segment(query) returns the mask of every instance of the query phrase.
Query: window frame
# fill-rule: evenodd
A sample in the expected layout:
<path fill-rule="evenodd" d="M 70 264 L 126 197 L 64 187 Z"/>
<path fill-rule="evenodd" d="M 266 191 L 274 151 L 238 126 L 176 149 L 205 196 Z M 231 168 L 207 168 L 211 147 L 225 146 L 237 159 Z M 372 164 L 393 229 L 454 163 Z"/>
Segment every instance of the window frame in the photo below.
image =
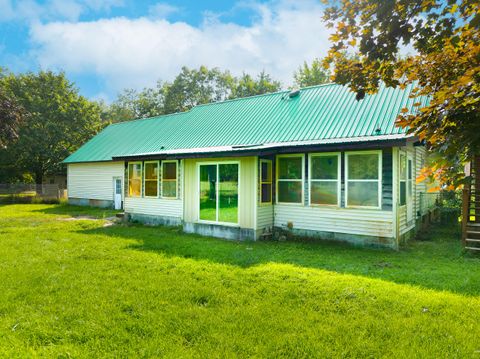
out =
<path fill-rule="evenodd" d="M 407 194 L 407 190 L 408 166 L 408 159 L 407 152 L 405 151 L 400 150 L 399 152 L 398 167 L 398 201 L 399 207 L 403 207 L 407 205 L 407 198 L 408 198 Z M 404 157 L 405 167 L 405 177 L 406 178 L 402 179 L 401 169 L 402 163 L 402 156 Z M 401 192 L 402 183 L 406 184 L 405 185 L 405 203 L 402 203 L 402 199 Z"/>
<path fill-rule="evenodd" d="M 345 177 L 344 181 L 345 185 L 345 207 L 348 208 L 378 209 L 382 209 L 382 165 L 383 167 L 382 160 L 382 150 L 368 150 L 364 151 L 349 151 L 345 152 Z M 362 179 L 364 180 L 352 179 L 352 181 L 349 177 L 348 164 L 349 164 L 350 156 L 360 155 L 364 155 L 367 154 L 376 154 L 378 159 L 378 179 L 374 180 L 370 179 Z M 378 182 L 378 206 L 370 206 L 348 205 L 348 187 L 349 182 Z"/>
<path fill-rule="evenodd" d="M 161 168 L 160 175 L 161 188 L 160 197 L 163 199 L 172 199 L 174 200 L 179 198 L 179 191 L 178 187 L 179 175 L 179 169 L 178 165 L 179 161 L 177 160 L 162 160 L 161 163 Z M 169 180 L 171 179 L 164 180 L 164 175 L 163 164 L 165 164 L 166 163 L 175 163 L 176 165 L 176 176 L 175 180 Z M 170 197 L 164 196 L 164 181 L 175 181 L 175 189 L 176 189 L 174 197 Z"/>
<path fill-rule="evenodd" d="M 259 200 L 260 205 L 271 205 L 273 202 L 273 161 L 269 159 L 260 159 L 260 174 L 259 179 L 260 183 Z M 270 164 L 270 181 L 264 182 L 263 179 L 262 164 L 265 163 Z M 267 202 L 263 202 L 262 199 L 262 191 L 263 185 L 270 185 L 270 200 Z"/>
<path fill-rule="evenodd" d="M 275 202 L 276 204 L 296 206 L 304 206 L 305 198 L 304 199 L 305 187 L 305 154 L 302 153 L 298 154 L 284 154 L 276 156 L 276 167 L 275 171 L 276 175 L 275 181 L 276 185 Z M 291 158 L 294 157 L 300 157 L 302 160 L 302 168 L 301 175 L 302 175 L 301 179 L 279 179 L 279 170 L 280 168 L 279 163 L 280 159 L 285 158 Z M 297 182 L 301 182 L 302 185 L 301 190 L 301 202 L 283 202 L 279 201 L 279 192 L 280 194 L 279 186 L 279 182 L 293 182 L 291 181 Z"/>
<path fill-rule="evenodd" d="M 128 186 L 127 193 L 128 196 L 126 197 L 135 198 L 142 198 L 143 196 L 143 162 L 141 161 L 134 161 L 130 162 L 127 162 L 127 182 Z M 130 165 L 134 165 L 135 164 L 140 164 L 141 167 L 140 172 L 141 170 L 140 181 L 140 195 L 136 196 L 131 195 L 130 192 L 130 171 L 129 169 Z"/>
<path fill-rule="evenodd" d="M 317 206 L 324 207 L 340 207 L 341 203 L 341 169 L 342 163 L 341 156 L 341 152 L 321 152 L 319 153 L 309 153 L 308 160 L 308 179 L 309 201 L 309 205 L 317 207 Z M 317 157 L 332 157 L 337 156 L 337 180 L 325 179 L 312 179 L 312 158 Z M 312 182 L 337 182 L 337 204 L 316 203 L 312 203 Z"/>
<path fill-rule="evenodd" d="M 144 198 L 159 198 L 160 194 L 160 188 L 159 183 L 161 171 L 160 170 L 160 161 L 157 161 L 152 160 L 148 161 L 144 161 L 143 164 L 143 193 L 142 193 Z M 155 181 L 151 179 L 146 179 L 146 171 L 145 169 L 147 164 L 151 164 L 153 163 L 157 164 L 158 172 L 156 181 L 157 183 L 157 195 L 155 196 L 147 196 L 145 191 L 146 187 L 145 185 L 146 181 Z"/>
<path fill-rule="evenodd" d="M 406 176 L 407 178 L 406 186 L 407 200 L 410 196 L 410 199 L 413 199 L 414 193 L 414 187 L 413 178 L 414 168 L 413 159 L 411 155 L 407 156 L 407 170 L 406 168 L 407 174 Z"/>
<path fill-rule="evenodd" d="M 242 206 L 240 198 L 241 198 L 241 190 L 242 186 L 241 177 L 241 161 L 235 160 L 231 161 L 200 161 L 196 163 L 197 171 L 197 192 L 195 197 L 197 204 L 197 218 L 196 222 L 199 223 L 227 226 L 230 227 L 240 227 L 240 215 Z M 237 217 L 237 223 L 217 221 L 219 214 L 219 195 L 220 197 L 218 182 L 219 184 L 219 165 L 227 165 L 230 164 L 236 164 L 238 167 L 238 185 L 237 194 L 238 198 Z M 200 170 L 202 165 L 216 165 L 217 171 L 215 190 L 216 204 L 216 221 L 200 219 L 200 209 L 201 211 L 200 196 L 201 191 L 200 182 Z"/>

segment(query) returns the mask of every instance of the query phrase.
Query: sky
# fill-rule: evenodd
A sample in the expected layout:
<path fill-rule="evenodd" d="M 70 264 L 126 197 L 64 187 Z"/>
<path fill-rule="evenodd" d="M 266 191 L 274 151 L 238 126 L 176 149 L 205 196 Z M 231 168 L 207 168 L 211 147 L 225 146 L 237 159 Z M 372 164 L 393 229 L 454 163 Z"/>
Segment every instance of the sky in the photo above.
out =
<path fill-rule="evenodd" d="M 322 6 L 318 0 L 239 0 L 188 0 L 166 1 L 102 0 L 0 0 L 0 66 L 16 72 L 44 70 L 65 71 L 69 79 L 75 82 L 81 93 L 89 98 L 111 102 L 122 89 L 129 88 L 138 89 L 154 86 L 158 80 L 171 81 L 183 66 L 197 68 L 202 65 L 230 70 L 235 76 L 244 73 L 257 74 L 263 70 L 282 82 L 283 88 L 291 85 L 294 71 L 305 61 L 310 62 L 315 58 L 325 56 L 328 49 L 329 32 L 322 21 Z"/>

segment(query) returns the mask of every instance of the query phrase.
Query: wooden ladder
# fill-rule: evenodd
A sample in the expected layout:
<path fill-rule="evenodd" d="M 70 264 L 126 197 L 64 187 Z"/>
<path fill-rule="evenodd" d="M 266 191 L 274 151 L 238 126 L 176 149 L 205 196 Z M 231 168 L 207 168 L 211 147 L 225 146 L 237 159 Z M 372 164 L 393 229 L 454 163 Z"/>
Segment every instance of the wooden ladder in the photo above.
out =
<path fill-rule="evenodd" d="M 480 166 L 480 156 L 475 156 L 475 157 L 470 166 L 470 175 L 472 179 L 469 185 L 465 185 L 462 196 L 462 239 L 465 249 L 472 251 L 480 251 L 480 181 L 477 181 L 476 174 Z"/>

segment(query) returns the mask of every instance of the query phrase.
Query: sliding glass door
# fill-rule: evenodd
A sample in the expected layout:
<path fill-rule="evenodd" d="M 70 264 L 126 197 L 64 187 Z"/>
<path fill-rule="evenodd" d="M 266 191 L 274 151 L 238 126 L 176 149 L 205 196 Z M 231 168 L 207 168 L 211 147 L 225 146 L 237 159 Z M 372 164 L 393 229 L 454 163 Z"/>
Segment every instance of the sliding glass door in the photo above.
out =
<path fill-rule="evenodd" d="M 226 163 L 224 164 L 201 164 L 199 168 L 199 187 L 200 191 L 199 196 L 199 219 L 205 221 L 229 223 L 238 223 L 238 191 L 239 167 L 237 163 Z"/>

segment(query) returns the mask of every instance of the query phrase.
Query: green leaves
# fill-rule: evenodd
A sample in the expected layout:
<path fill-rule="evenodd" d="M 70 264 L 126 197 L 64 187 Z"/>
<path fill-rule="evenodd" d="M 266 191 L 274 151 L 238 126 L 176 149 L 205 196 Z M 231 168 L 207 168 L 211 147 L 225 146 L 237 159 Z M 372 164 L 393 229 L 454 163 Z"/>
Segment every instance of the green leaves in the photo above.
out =
<path fill-rule="evenodd" d="M 109 121 L 118 122 L 139 118 L 143 118 L 178 112 L 186 111 L 197 105 L 241 97 L 251 96 L 278 91 L 281 86 L 279 82 L 272 79 L 269 74 L 263 71 L 255 78 L 248 74 L 244 74 L 239 78 L 232 76 L 229 71 L 222 71 L 217 68 L 209 69 L 205 65 L 197 69 L 191 69 L 184 67 L 171 83 L 158 81 L 156 88 L 146 88 L 139 92 L 131 89 L 124 90 L 109 108 L 105 104 L 102 117 Z"/>
<path fill-rule="evenodd" d="M 334 25 L 335 31 L 331 38 L 333 43 L 324 63 L 334 67 L 333 81 L 348 86 L 357 93 L 377 91 L 380 81 L 391 87 L 402 86 L 414 82 L 418 84 L 417 96 L 429 96 L 431 101 L 413 116 L 404 114 L 400 116 L 398 124 L 408 128 L 420 138 L 426 140 L 428 148 L 439 153 L 443 159 L 441 170 L 445 184 L 458 182 L 458 173 L 462 171 L 462 163 L 480 152 L 480 112 L 478 107 L 480 99 L 480 57 L 478 1 L 461 0 L 455 1 L 428 0 L 418 1 L 403 0 L 395 1 L 364 0 L 355 2 L 348 0 L 330 0 L 323 19 Z M 412 47 L 416 51 L 399 58 L 400 45 Z M 347 41 L 351 49 L 346 48 Z"/>
<path fill-rule="evenodd" d="M 56 74 L 50 71 L 41 71 L 37 73 L 13 74 L 7 74 L 0 79 L 0 91 L 7 94 L 28 114 L 17 127 L 17 140 L 4 151 L 0 159 L 0 177 L 7 178 L 12 166 L 21 173 L 31 173 L 35 176 L 37 183 L 41 183 L 42 177 L 46 174 L 53 174 L 63 171 L 61 161 L 100 130 L 103 125 L 100 116 L 100 107 L 96 104 L 79 95 L 78 91 L 63 73 Z"/>
<path fill-rule="evenodd" d="M 304 87 L 317 85 L 329 82 L 330 75 L 328 71 L 323 68 L 322 60 L 316 59 L 309 65 L 305 62 L 294 74 L 295 84 L 299 87 Z"/>

